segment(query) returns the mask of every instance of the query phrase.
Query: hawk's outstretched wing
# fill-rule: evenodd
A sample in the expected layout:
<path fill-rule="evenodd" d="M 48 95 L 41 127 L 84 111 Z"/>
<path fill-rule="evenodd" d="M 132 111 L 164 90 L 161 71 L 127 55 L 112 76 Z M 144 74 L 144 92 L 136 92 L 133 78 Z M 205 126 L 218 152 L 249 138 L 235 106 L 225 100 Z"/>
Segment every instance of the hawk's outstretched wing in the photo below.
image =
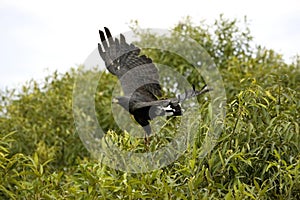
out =
<path fill-rule="evenodd" d="M 158 100 L 149 102 L 139 102 L 135 104 L 132 110 L 137 110 L 144 107 L 155 106 L 159 106 L 166 107 L 170 105 L 172 106 L 176 106 L 181 103 L 188 99 L 204 94 L 212 90 L 210 87 L 209 89 L 207 85 L 204 85 L 201 90 L 195 90 L 195 86 L 193 84 L 193 89 L 191 90 L 186 90 L 185 93 L 178 95 L 178 97 L 171 98 Z"/>
<path fill-rule="evenodd" d="M 140 55 L 140 49 L 132 44 L 128 44 L 125 39 L 124 35 L 120 34 L 120 40 L 112 38 L 112 36 L 108 28 L 105 27 L 105 35 L 103 31 L 99 30 L 100 38 L 102 43 L 102 47 L 99 42 L 98 47 L 99 53 L 105 63 L 107 69 L 113 74 L 117 76 L 121 83 L 122 88 L 124 92 L 125 96 L 129 96 L 133 101 L 140 102 L 147 102 L 157 100 L 156 96 L 157 97 L 161 97 L 162 93 L 161 91 L 161 87 L 159 83 L 159 78 L 158 71 L 151 59 L 144 55 Z"/>

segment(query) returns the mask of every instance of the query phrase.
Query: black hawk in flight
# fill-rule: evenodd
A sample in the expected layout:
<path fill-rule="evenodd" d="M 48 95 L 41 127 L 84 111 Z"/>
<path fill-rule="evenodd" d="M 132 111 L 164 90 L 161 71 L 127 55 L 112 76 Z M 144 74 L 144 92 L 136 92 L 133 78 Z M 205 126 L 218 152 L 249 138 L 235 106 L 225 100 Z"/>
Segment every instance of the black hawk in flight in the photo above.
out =
<path fill-rule="evenodd" d="M 189 98 L 203 94 L 211 90 L 206 85 L 199 91 L 195 90 L 194 85 L 192 90 L 187 91 L 182 95 L 178 95 L 178 98 L 160 99 L 162 96 L 162 89 L 159 82 L 159 76 L 158 71 L 151 59 L 144 55 L 140 55 L 141 49 L 132 44 L 128 44 L 125 39 L 124 35 L 120 34 L 120 39 L 116 38 L 113 38 L 108 28 L 104 27 L 105 34 L 103 31 L 99 30 L 100 37 L 102 45 L 98 42 L 98 50 L 101 57 L 104 61 L 109 72 L 118 77 L 124 94 L 124 96 L 117 97 L 114 101 L 126 109 L 143 128 L 145 132 L 145 143 L 149 142 L 148 137 L 151 133 L 151 128 L 149 122 L 152 119 L 158 116 L 162 116 L 168 114 L 168 116 L 178 116 L 182 115 L 180 103 Z"/>

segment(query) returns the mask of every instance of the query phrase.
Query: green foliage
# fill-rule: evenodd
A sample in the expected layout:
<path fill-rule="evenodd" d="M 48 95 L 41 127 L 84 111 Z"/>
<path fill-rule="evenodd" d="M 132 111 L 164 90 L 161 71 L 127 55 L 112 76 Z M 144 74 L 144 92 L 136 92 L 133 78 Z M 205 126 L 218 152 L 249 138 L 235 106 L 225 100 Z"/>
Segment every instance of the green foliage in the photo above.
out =
<path fill-rule="evenodd" d="M 21 152 L 27 155 L 31 155 L 36 152 L 42 161 L 53 160 L 53 166 L 73 165 L 77 157 L 83 157 L 87 154 L 85 148 L 81 145 L 81 141 L 76 134 L 73 124 L 72 109 L 72 94 L 74 75 L 75 72 L 71 71 L 70 73 L 66 73 L 61 77 L 55 72 L 52 76 L 46 77 L 44 82 L 40 85 L 35 81 L 30 81 L 29 84 L 23 86 L 21 91 L 16 92 L 14 97 L 10 99 L 8 104 L 5 110 L 3 121 L 1 129 L 3 133 L 8 132 L 15 131 L 14 138 L 15 142 L 13 142 L 11 150 L 12 153 L 16 153 Z"/>
<path fill-rule="evenodd" d="M 300 199 L 300 140 L 299 125 L 300 95 L 299 90 L 300 75 L 299 66 L 300 60 L 297 56 L 292 64 L 286 64 L 280 54 L 261 46 L 254 47 L 246 19 L 242 24 L 236 20 L 229 20 L 222 17 L 212 25 L 192 25 L 189 19 L 176 25 L 173 29 L 174 36 L 190 36 L 205 48 L 216 63 L 224 81 L 228 103 L 224 129 L 215 147 L 204 159 L 200 157 L 201 145 L 208 130 L 209 110 L 208 103 L 199 98 L 199 102 L 203 105 L 199 111 L 202 115 L 195 144 L 189 146 L 183 155 L 167 167 L 143 174 L 132 174 L 115 170 L 94 160 L 84 147 L 75 129 L 72 110 L 72 95 L 75 76 L 83 73 L 80 68 L 63 74 L 53 73 L 41 83 L 32 80 L 19 91 L 2 91 L 0 107 L 0 199 Z M 115 123 L 111 111 L 111 95 L 117 79 L 110 74 L 103 72 L 95 96 L 97 118 L 106 135 L 122 149 L 140 152 L 146 151 L 142 140 L 131 138 L 129 133 L 121 131 Z M 166 52 L 160 52 L 145 48 L 144 52 L 156 62 L 172 66 L 192 83 L 203 83 L 202 77 L 194 77 L 190 66 L 181 58 Z M 149 151 L 155 151 L 169 142 L 175 131 L 176 120 L 167 120 L 164 128 L 151 142 Z M 157 36 L 138 32 L 138 28 L 135 24 L 132 29 L 142 36 L 139 44 L 178 45 L 178 41 L 161 39 Z"/>

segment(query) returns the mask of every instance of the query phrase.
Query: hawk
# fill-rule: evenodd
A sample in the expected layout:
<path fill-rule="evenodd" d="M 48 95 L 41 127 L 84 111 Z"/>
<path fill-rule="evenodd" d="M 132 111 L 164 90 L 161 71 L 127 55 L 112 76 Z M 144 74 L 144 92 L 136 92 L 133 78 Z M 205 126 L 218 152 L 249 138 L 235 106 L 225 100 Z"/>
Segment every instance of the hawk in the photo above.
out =
<path fill-rule="evenodd" d="M 108 71 L 119 79 L 124 95 L 118 97 L 113 100 L 114 103 L 118 103 L 132 115 L 138 124 L 142 126 L 145 132 L 145 143 L 149 142 L 148 138 L 151 133 L 151 129 L 149 121 L 158 116 L 163 116 L 167 114 L 170 116 L 178 116 L 182 115 L 182 111 L 180 103 L 187 99 L 203 94 L 211 90 L 205 85 L 201 90 L 196 91 L 194 85 L 192 90 L 185 91 L 185 93 L 174 98 L 162 99 L 162 89 L 159 80 L 158 70 L 150 58 L 144 55 L 140 55 L 141 49 L 132 44 L 127 43 L 123 34 L 120 34 L 120 38 L 113 38 L 108 28 L 104 27 L 104 32 L 99 30 L 100 39 L 102 44 L 98 43 L 98 49 L 100 56 L 104 61 Z"/>

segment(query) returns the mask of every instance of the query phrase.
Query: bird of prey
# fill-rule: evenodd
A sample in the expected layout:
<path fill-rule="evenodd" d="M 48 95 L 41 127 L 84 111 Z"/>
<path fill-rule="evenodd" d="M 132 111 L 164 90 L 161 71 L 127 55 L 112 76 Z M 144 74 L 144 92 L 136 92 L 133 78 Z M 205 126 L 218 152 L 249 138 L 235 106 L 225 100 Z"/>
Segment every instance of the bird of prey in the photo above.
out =
<path fill-rule="evenodd" d="M 162 89 L 159 82 L 159 76 L 158 71 L 151 59 L 144 55 L 140 55 L 141 49 L 132 44 L 127 43 L 123 34 L 120 34 L 120 39 L 116 38 L 113 38 L 108 28 L 104 27 L 104 32 L 99 30 L 100 37 L 102 45 L 98 42 L 98 50 L 101 57 L 104 60 L 107 70 L 119 79 L 124 95 L 116 98 L 113 102 L 118 103 L 132 115 L 138 124 L 142 126 L 145 132 L 145 143 L 149 142 L 148 138 L 151 133 L 151 129 L 149 121 L 158 116 L 162 116 L 168 114 L 168 116 L 178 116 L 182 115 L 180 103 L 187 99 L 206 93 L 211 90 L 205 85 L 201 90 L 196 91 L 194 85 L 192 90 L 185 91 L 185 93 L 174 98 L 164 99 L 160 99 L 162 96 Z"/>

